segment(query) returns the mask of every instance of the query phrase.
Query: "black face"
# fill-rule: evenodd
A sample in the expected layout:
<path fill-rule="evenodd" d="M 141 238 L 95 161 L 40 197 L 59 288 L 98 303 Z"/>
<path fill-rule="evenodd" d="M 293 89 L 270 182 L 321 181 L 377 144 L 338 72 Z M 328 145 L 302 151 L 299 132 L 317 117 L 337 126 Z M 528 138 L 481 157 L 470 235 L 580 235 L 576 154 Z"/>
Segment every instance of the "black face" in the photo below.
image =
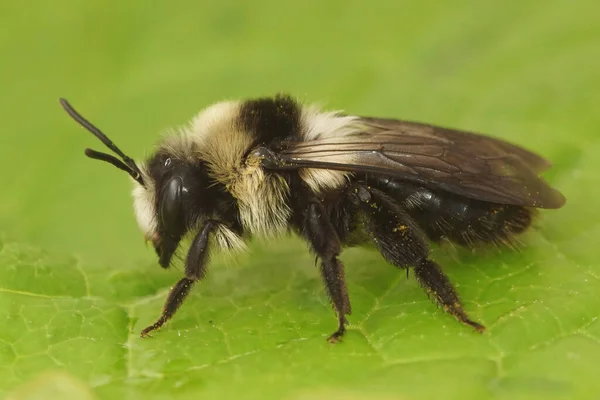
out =
<path fill-rule="evenodd" d="M 165 268 L 169 266 L 172 257 L 178 247 L 181 240 L 188 231 L 196 226 L 201 219 L 206 216 L 216 217 L 234 227 L 237 225 L 234 216 L 235 202 L 222 186 L 210 179 L 206 172 L 206 168 L 201 162 L 191 163 L 174 157 L 164 152 L 159 152 L 148 161 L 148 168 L 151 176 L 156 186 L 156 204 L 158 228 L 158 236 L 153 243 L 158 256 L 160 265 Z"/>
<path fill-rule="evenodd" d="M 203 207 L 201 203 L 202 195 L 198 196 L 202 186 L 206 186 L 207 179 L 200 173 L 194 173 L 196 168 L 164 153 L 159 152 L 149 161 L 148 165 L 150 174 L 156 186 L 156 201 L 155 208 L 157 213 L 158 235 L 153 244 L 159 257 L 160 266 L 167 267 L 182 238 L 197 219 L 201 216 L 200 211 Z M 196 206 L 191 204 L 191 194 L 196 194 Z"/>

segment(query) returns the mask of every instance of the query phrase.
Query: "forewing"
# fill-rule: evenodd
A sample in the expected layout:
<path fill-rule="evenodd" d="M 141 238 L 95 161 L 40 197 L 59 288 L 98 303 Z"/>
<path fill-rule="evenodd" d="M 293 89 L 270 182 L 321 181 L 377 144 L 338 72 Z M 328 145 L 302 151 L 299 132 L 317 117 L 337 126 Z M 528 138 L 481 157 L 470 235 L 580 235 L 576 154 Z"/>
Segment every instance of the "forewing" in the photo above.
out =
<path fill-rule="evenodd" d="M 284 143 L 279 158 L 289 168 L 322 168 L 356 172 L 367 172 L 400 178 L 419 183 L 431 188 L 438 188 L 467 197 L 492 202 L 544 208 L 559 208 L 566 202 L 561 193 L 549 186 L 537 173 L 551 166 L 548 161 L 527 150 L 500 140 L 477 134 L 417 123 L 386 119 L 360 118 L 357 122 L 359 128 L 355 134 L 319 139 L 311 141 Z"/>

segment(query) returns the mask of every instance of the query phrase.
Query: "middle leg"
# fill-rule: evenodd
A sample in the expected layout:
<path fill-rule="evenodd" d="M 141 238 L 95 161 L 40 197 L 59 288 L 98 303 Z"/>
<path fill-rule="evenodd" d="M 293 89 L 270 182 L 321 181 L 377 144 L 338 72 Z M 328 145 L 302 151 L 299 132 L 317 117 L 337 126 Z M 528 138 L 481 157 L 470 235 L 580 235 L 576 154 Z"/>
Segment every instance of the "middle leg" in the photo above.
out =
<path fill-rule="evenodd" d="M 304 223 L 304 233 L 309 241 L 313 249 L 321 260 L 320 271 L 333 307 L 336 311 L 338 316 L 338 329 L 329 337 L 328 341 L 332 343 L 340 341 L 344 334 L 347 321 L 345 316 L 351 314 L 351 307 L 346 285 L 343 264 L 337 257 L 341 251 L 341 244 L 337 234 L 323 206 L 319 203 L 315 202 L 311 202 L 308 206 L 306 217 Z"/>

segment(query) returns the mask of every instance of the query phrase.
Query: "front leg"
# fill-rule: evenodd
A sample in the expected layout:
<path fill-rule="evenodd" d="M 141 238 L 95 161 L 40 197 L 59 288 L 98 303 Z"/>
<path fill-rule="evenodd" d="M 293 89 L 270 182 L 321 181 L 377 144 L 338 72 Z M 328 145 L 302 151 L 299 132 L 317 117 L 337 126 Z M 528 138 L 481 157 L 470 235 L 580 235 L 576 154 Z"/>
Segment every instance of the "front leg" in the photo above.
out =
<path fill-rule="evenodd" d="M 341 251 L 341 246 L 340 241 L 336 232 L 328 217 L 324 208 L 320 203 L 313 202 L 309 204 L 305 221 L 304 222 L 304 232 L 311 246 L 321 260 L 320 271 L 328 293 L 331 302 L 338 315 L 338 329 L 329 337 L 328 341 L 332 343 L 338 342 L 344 335 L 347 322 L 345 315 L 351 314 L 351 307 L 346 287 L 343 264 L 337 257 Z"/>
<path fill-rule="evenodd" d="M 145 328 L 141 333 L 142 337 L 150 336 L 149 333 L 162 327 L 167 321 L 171 319 L 182 304 L 196 282 L 204 278 L 206 274 L 206 269 L 208 257 L 208 253 L 209 235 L 218 224 L 216 221 L 208 220 L 200 231 L 196 236 L 190 248 L 186 258 L 185 269 L 185 277 L 178 281 L 174 287 L 170 291 L 162 311 L 161 315 L 155 323 Z"/>

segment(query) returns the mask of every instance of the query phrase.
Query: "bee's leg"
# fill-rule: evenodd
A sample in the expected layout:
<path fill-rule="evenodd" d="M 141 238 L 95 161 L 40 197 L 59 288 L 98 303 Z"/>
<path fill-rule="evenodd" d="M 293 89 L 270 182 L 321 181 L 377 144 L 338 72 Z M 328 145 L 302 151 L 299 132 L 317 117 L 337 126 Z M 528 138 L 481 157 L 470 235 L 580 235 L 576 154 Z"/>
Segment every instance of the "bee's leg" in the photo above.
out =
<path fill-rule="evenodd" d="M 345 282 L 344 269 L 342 262 L 337 257 L 341 251 L 341 245 L 337 234 L 327 215 L 325 210 L 320 203 L 309 203 L 308 209 L 304 223 L 304 232 L 313 249 L 321 260 L 320 271 L 333 307 L 336 311 L 338 316 L 338 329 L 328 339 L 329 342 L 334 343 L 339 341 L 344 335 L 347 322 L 345 315 L 350 315 L 351 311 L 351 307 Z"/>
<path fill-rule="evenodd" d="M 429 295 L 433 297 L 435 301 L 443 307 L 445 311 L 455 316 L 461 322 L 472 327 L 479 332 L 483 332 L 486 328 L 479 323 L 470 319 L 464 310 L 454 287 L 448 278 L 441 269 L 439 265 L 433 261 L 428 259 L 424 259 L 416 266 L 414 270 L 416 278 Z"/>
<path fill-rule="evenodd" d="M 425 241 L 423 233 L 418 226 L 400 206 L 379 190 L 367 187 L 360 186 L 356 188 L 355 195 L 361 203 L 361 208 L 368 218 L 367 229 L 372 237 L 374 243 L 387 261 L 396 266 L 402 268 L 414 267 L 414 272 L 418 281 L 430 297 L 461 322 L 472 327 L 481 332 L 485 329 L 482 325 L 470 319 L 464 310 L 457 293 L 449 279 L 443 272 L 438 264 L 428 258 L 429 248 Z"/>
<path fill-rule="evenodd" d="M 155 323 L 145 328 L 141 333 L 141 337 L 148 337 L 149 333 L 162 327 L 167 321 L 171 319 L 182 304 L 196 282 L 205 277 L 207 263 L 209 236 L 211 232 L 217 225 L 216 221 L 208 220 L 195 238 L 187 255 L 185 265 L 185 277 L 179 280 L 170 291 L 163 308 L 161 315 Z"/>

